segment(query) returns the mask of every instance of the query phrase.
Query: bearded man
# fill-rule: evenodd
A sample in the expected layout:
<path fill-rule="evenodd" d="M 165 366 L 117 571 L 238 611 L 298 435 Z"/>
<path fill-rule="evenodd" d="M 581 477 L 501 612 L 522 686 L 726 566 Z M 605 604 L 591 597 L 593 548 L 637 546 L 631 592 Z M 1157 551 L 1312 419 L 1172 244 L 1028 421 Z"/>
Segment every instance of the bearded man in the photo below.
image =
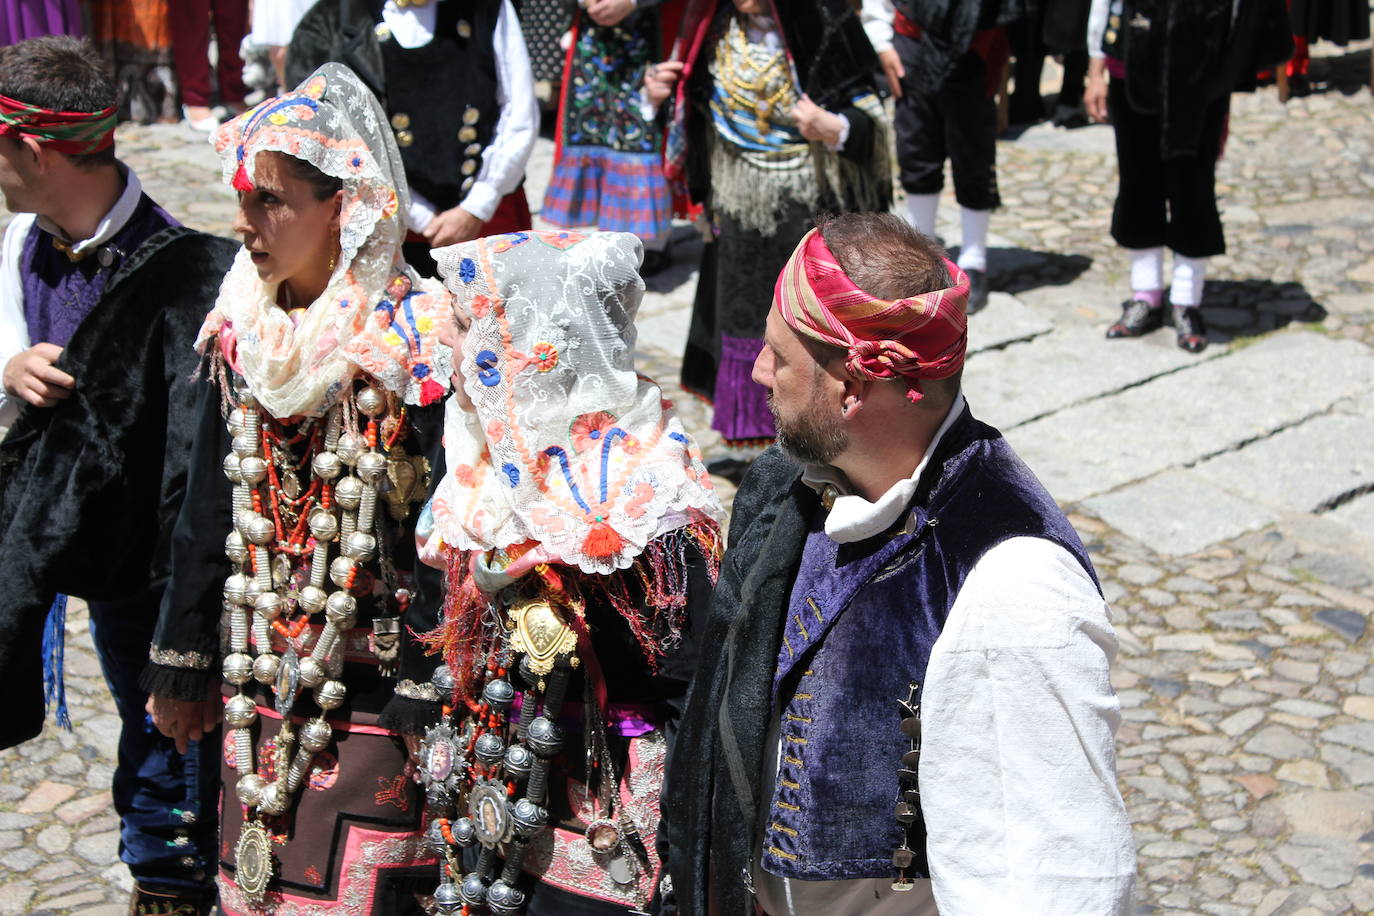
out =
<path fill-rule="evenodd" d="M 682 913 L 791 914 L 1122 914 L 1130 912 L 1135 866 L 1129 822 L 1115 780 L 1114 733 L 1121 717 L 1108 675 L 1117 644 L 1090 559 L 1064 514 L 997 431 L 973 418 L 959 387 L 966 346 L 967 276 L 928 239 L 891 214 L 849 214 L 805 235 L 778 280 L 754 380 L 770 390 L 779 440 L 749 471 L 736 497 L 729 543 L 697 674 L 668 776 L 666 829 L 675 895 Z"/>

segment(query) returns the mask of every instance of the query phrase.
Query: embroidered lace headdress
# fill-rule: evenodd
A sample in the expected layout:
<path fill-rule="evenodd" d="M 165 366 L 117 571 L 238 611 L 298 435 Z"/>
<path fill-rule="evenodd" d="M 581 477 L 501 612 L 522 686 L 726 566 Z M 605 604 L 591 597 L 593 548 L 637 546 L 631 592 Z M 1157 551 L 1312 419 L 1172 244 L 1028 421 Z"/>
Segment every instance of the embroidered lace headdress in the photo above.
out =
<path fill-rule="evenodd" d="M 644 290 L 638 271 L 643 246 L 629 233 L 527 232 L 482 239 L 435 251 L 440 271 L 459 308 L 471 313 L 471 326 L 459 359 L 464 385 L 476 412 L 464 411 L 450 400 L 446 423 L 447 474 L 432 501 L 433 531 L 427 551 L 448 547 L 476 551 L 531 545 L 523 563 L 556 562 L 601 575 L 627 568 L 659 536 L 706 519 L 718 524 L 723 514 L 699 451 L 657 386 L 634 372 L 635 315 Z"/>
<path fill-rule="evenodd" d="M 197 338 L 197 349 L 218 336 L 222 354 L 247 381 L 258 402 L 275 417 L 319 416 L 342 394 L 360 370 L 410 403 L 428 404 L 446 393 L 452 354 L 433 337 L 436 323 L 448 317 L 448 295 L 436 281 L 422 280 L 401 258 L 409 196 L 400 155 L 380 104 L 347 67 L 328 62 L 289 94 L 267 100 L 219 128 L 211 138 L 221 157 L 224 179 L 239 191 L 251 190 L 258 153 L 274 151 L 298 158 L 343 181 L 339 258 L 324 293 L 295 321 L 277 302 L 277 286 L 262 283 L 246 250 L 240 251 Z"/>

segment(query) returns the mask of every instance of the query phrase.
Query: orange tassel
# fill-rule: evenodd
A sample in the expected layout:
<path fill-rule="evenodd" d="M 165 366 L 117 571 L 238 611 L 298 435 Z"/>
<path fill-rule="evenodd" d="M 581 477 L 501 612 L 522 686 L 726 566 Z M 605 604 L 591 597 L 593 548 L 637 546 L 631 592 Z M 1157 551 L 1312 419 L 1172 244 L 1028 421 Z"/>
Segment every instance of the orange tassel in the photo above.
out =
<path fill-rule="evenodd" d="M 582 546 L 584 553 L 590 557 L 605 558 L 613 556 L 620 552 L 624 546 L 624 542 L 621 536 L 608 524 L 602 521 L 594 523 Z"/>

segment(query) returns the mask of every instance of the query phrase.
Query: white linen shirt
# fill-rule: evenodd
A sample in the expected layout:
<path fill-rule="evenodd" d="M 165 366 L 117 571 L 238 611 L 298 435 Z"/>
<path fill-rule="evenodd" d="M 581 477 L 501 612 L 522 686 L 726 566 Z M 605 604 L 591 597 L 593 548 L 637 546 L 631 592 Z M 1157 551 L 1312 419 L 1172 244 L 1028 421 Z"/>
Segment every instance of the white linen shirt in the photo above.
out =
<path fill-rule="evenodd" d="M 497 75 L 497 98 L 500 114 L 491 139 L 482 153 L 482 164 L 471 187 L 459 206 L 484 222 L 491 219 L 503 197 L 513 192 L 521 183 L 538 135 L 539 109 L 525 40 L 510 0 L 502 0 L 493 36 Z M 382 11 L 383 20 L 400 46 L 409 49 L 425 46 L 433 39 L 437 4 L 399 7 L 394 0 L 387 0 Z M 422 232 L 437 214 L 436 206 L 412 188 L 408 224 L 415 232 Z"/>
<path fill-rule="evenodd" d="M 923 736 L 919 775 L 931 878 L 907 892 L 892 892 L 889 880 L 805 881 L 780 878 L 765 872 L 756 856 L 753 873 L 760 903 L 773 916 L 918 916 L 937 912 L 942 916 L 1125 916 L 1131 912 L 1136 862 L 1131 828 L 1116 781 L 1114 738 L 1121 714 L 1108 672 L 1117 648 L 1107 605 L 1078 561 L 1064 547 L 1039 537 L 1013 537 L 993 547 L 973 565 L 931 653 L 921 697 Z M 802 481 L 818 490 L 831 483 L 841 490 L 826 520 L 825 533 L 839 543 L 862 540 L 889 528 L 907 508 L 928 461 L 924 459 L 910 478 L 897 483 L 875 503 L 849 492 L 844 476 L 831 468 L 807 469 Z M 774 710 L 766 769 L 764 805 L 771 804 L 777 768 L 778 712 Z M 927 451 L 928 457 L 965 406 L 959 394 Z"/>

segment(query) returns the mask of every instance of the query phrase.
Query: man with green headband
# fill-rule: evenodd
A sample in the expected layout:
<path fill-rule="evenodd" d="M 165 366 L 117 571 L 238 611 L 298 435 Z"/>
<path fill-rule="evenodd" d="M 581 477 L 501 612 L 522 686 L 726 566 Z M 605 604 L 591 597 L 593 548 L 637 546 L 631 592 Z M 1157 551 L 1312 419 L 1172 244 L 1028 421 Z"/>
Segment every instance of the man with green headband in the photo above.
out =
<path fill-rule="evenodd" d="M 182 751 L 149 726 L 143 707 L 148 697 L 140 685 L 170 557 L 167 540 L 184 488 L 192 398 L 189 380 L 197 365 L 191 343 L 231 258 L 233 244 L 182 227 L 143 192 L 138 177 L 114 155 L 115 90 L 92 46 L 65 36 L 47 36 L 0 48 L 0 190 L 13 217 L 0 244 L 0 428 L 11 427 L 0 446 L 0 623 L 0 690 L 6 698 L 6 715 L 0 719 L 0 748 L 29 739 L 41 731 L 45 699 L 56 702 L 58 723 L 68 724 L 60 683 L 66 595 L 79 595 L 88 602 L 93 640 L 123 723 L 112 795 L 121 820 L 121 857 L 136 878 L 132 914 L 203 914 L 214 904 L 218 743 L 212 738 Z"/>

